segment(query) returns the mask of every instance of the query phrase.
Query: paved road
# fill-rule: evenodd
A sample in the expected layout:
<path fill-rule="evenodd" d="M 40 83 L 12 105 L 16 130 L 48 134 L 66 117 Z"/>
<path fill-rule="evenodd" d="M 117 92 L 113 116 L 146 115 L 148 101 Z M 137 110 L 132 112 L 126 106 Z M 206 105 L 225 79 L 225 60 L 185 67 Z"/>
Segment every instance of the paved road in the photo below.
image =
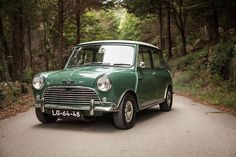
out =
<path fill-rule="evenodd" d="M 188 157 L 194 156 L 199 157 L 236 157 L 236 117 L 226 114 L 207 106 L 202 105 L 184 97 L 175 95 L 173 110 L 167 113 L 162 113 L 156 108 L 151 109 L 141 112 L 137 115 L 137 122 L 134 128 L 126 131 L 114 129 L 110 119 L 102 118 L 92 122 L 64 121 L 61 120 L 54 124 L 47 125 L 41 124 L 36 120 L 33 109 L 27 112 L 10 119 L 0 121 L 0 157 L 40 157 L 44 156 L 51 157 L 85 157 L 89 156 L 104 157 L 156 157 L 160 156 L 167 157 L 171 156 Z"/>

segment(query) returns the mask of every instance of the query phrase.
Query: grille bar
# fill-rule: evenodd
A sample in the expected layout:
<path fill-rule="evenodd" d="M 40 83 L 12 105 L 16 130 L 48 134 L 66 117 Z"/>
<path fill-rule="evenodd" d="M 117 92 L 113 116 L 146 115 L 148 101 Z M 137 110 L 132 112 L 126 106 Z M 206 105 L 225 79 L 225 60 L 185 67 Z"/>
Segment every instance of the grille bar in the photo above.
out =
<path fill-rule="evenodd" d="M 90 105 L 91 100 L 98 101 L 100 101 L 95 91 L 89 88 L 81 87 L 72 87 L 74 88 L 68 87 L 50 87 L 45 91 L 44 96 L 45 104 L 51 104 L 70 105 Z"/>

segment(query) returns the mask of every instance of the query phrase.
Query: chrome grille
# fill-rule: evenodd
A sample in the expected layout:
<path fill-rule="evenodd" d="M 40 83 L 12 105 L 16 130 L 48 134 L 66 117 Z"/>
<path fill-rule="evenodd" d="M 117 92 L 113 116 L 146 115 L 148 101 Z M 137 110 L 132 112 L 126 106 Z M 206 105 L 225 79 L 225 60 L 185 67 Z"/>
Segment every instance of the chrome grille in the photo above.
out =
<path fill-rule="evenodd" d="M 50 104 L 75 105 L 89 105 L 91 101 L 91 100 L 98 101 L 99 101 L 99 99 L 95 91 L 91 89 L 82 87 L 51 87 L 47 89 L 44 94 L 44 100 L 45 104 Z"/>

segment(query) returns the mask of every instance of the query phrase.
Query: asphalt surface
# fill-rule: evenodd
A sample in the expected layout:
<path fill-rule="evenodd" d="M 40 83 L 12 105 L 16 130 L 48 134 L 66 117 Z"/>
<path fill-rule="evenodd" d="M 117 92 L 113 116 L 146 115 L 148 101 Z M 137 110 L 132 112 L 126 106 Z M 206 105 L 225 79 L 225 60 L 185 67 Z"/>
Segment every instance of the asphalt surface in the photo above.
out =
<path fill-rule="evenodd" d="M 113 127 L 111 119 L 104 117 L 91 122 L 70 121 L 60 120 L 53 124 L 46 125 L 39 123 L 35 116 L 33 108 L 29 111 L 12 118 L 0 121 L 0 157 L 40 157 L 44 156 L 51 157 L 93 157 L 91 156 L 102 157 L 156 157 L 160 156 L 167 157 L 171 156 L 188 157 L 194 156 L 199 157 L 236 157 L 236 117 L 219 111 L 213 108 L 194 102 L 187 98 L 176 95 L 174 97 L 173 111 L 166 113 L 160 112 L 157 107 L 140 112 L 137 116 L 137 121 L 135 127 L 129 130 L 118 130 Z"/>

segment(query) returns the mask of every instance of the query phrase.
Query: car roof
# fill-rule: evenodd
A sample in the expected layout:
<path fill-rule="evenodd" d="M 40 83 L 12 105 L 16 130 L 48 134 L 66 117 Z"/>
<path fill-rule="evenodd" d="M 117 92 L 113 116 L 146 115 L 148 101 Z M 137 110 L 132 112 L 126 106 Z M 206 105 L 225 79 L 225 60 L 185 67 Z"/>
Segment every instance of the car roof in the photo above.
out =
<path fill-rule="evenodd" d="M 126 40 L 99 40 L 101 41 L 96 41 L 86 42 L 78 44 L 78 46 L 90 44 L 94 44 L 107 43 L 117 43 L 132 44 L 136 44 L 140 45 L 149 46 L 157 49 L 161 49 L 157 47 L 148 43 L 138 41 Z"/>

